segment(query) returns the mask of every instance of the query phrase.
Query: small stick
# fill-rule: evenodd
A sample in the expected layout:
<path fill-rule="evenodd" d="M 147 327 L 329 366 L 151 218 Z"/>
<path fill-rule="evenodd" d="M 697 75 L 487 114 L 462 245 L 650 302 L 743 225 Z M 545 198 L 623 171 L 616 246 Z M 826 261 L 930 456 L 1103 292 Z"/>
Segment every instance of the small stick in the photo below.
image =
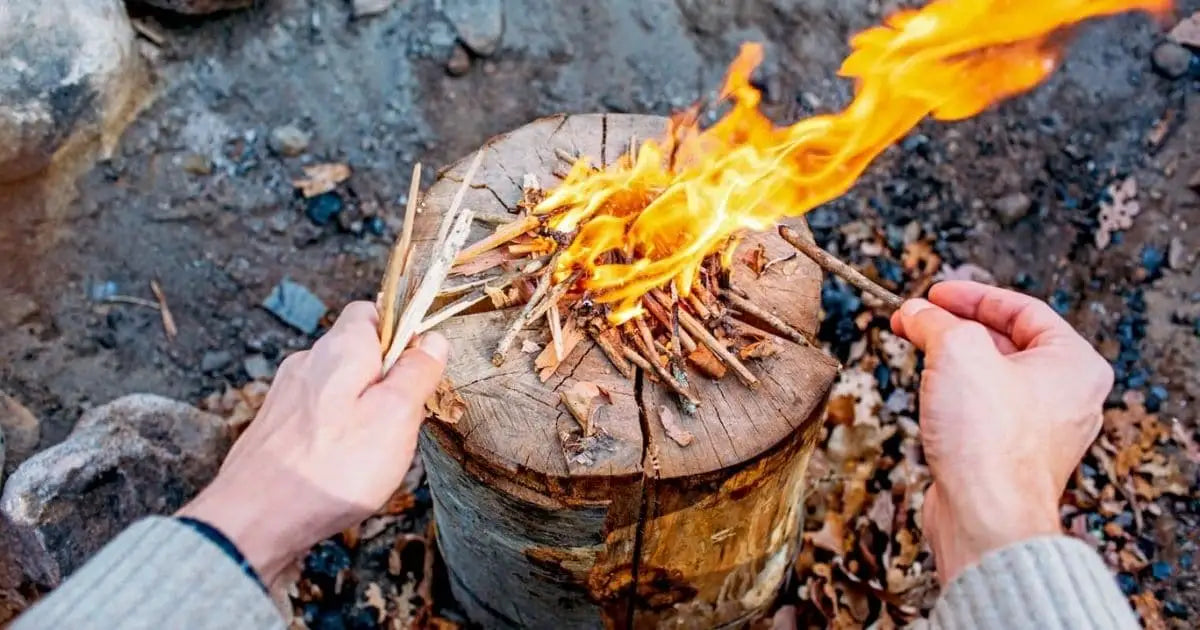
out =
<path fill-rule="evenodd" d="M 543 267 L 544 261 L 534 260 L 522 270 L 485 278 L 478 279 L 443 288 L 438 293 L 439 297 L 459 294 L 485 285 L 495 288 L 505 288 L 518 279 L 532 274 L 538 271 Z"/>
<path fill-rule="evenodd" d="M 104 298 L 103 302 L 114 303 L 122 303 L 150 308 L 156 310 L 162 309 L 159 304 L 153 300 L 133 296 L 117 295 L 112 295 Z"/>
<path fill-rule="evenodd" d="M 689 403 L 694 405 L 699 406 L 699 401 L 694 397 L 660 365 L 656 362 L 649 361 L 640 354 L 627 346 L 623 346 L 624 357 L 644 371 L 655 373 L 678 395 Z"/>
<path fill-rule="evenodd" d="M 532 230 L 540 224 L 539 218 L 531 215 L 500 226 L 490 235 L 470 245 L 459 254 L 456 264 L 462 264 L 469 261 L 490 250 L 510 241 L 514 238 Z"/>
<path fill-rule="evenodd" d="M 560 315 L 557 305 L 552 303 L 546 314 L 549 324 L 556 360 L 561 362 L 564 358 L 563 337 Z"/>
<path fill-rule="evenodd" d="M 675 327 L 670 316 L 665 311 L 655 300 L 648 298 L 643 298 L 643 304 L 649 313 L 665 327 L 673 330 Z M 693 352 L 696 349 L 697 345 L 693 338 L 685 331 L 679 330 L 679 338 L 684 350 L 689 353 Z"/>
<path fill-rule="evenodd" d="M 475 220 L 488 225 L 497 226 L 507 225 L 518 219 L 512 215 L 476 214 Z"/>
<path fill-rule="evenodd" d="M 624 356 L 624 344 L 620 342 L 620 337 L 619 333 L 611 336 L 608 330 L 601 332 L 595 332 L 591 335 L 593 340 L 602 350 L 613 365 L 622 376 L 629 380 L 633 379 L 634 373 L 629 363 Z M 618 341 L 614 342 L 612 338 L 614 335 Z"/>
<path fill-rule="evenodd" d="M 469 188 L 473 178 L 481 162 L 485 149 L 481 148 L 476 154 L 469 167 L 458 189 L 455 194 L 447 211 L 443 218 L 442 224 L 439 230 L 437 242 L 442 244 L 446 240 L 452 225 L 457 219 L 457 213 L 461 205 L 467 189 Z"/>
<path fill-rule="evenodd" d="M 160 311 L 163 327 L 168 340 L 173 340 L 177 335 L 177 328 L 172 314 L 166 301 L 165 294 L 157 281 L 152 279 L 150 282 L 150 287 L 152 292 L 155 296 Z"/>
<path fill-rule="evenodd" d="M 694 291 L 692 294 L 687 297 L 687 302 L 703 320 L 707 320 L 712 317 L 712 313 Z"/>
<path fill-rule="evenodd" d="M 395 331 L 399 302 L 407 296 L 398 294 L 406 284 L 403 280 L 411 255 L 411 237 L 413 228 L 417 194 L 419 191 L 420 163 L 416 163 L 410 181 L 409 194 L 405 210 L 405 217 L 401 235 L 394 245 L 389 257 L 377 303 L 379 314 L 378 330 L 381 346 L 381 352 L 386 353 Z"/>
<path fill-rule="evenodd" d="M 701 342 L 706 346 L 719 358 L 732 368 L 742 382 L 751 389 L 756 389 L 762 385 L 749 369 L 708 331 L 703 325 L 690 314 L 681 310 L 679 316 L 681 324 Z"/>
<path fill-rule="evenodd" d="M 427 331 L 448 319 L 487 299 L 489 297 L 486 292 L 482 293 L 470 294 L 444 307 L 428 317 L 417 327 L 416 334 L 421 334 Z"/>
<path fill-rule="evenodd" d="M 501 366 L 504 362 L 508 351 L 525 325 L 534 319 L 533 312 L 549 289 L 553 267 L 553 263 L 540 273 L 538 285 L 518 316 L 510 325 L 492 356 L 492 363 L 497 367 Z"/>
<path fill-rule="evenodd" d="M 812 242 L 801 239 L 799 235 L 786 226 L 779 226 L 779 233 L 782 238 L 826 271 L 842 278 L 859 289 L 876 297 L 882 301 L 885 308 L 892 311 L 897 310 L 903 302 L 902 298 L 869 279 L 860 272 Z"/>
<path fill-rule="evenodd" d="M 561 160 L 569 165 L 573 165 L 579 159 L 579 155 L 574 155 L 560 147 L 556 147 L 554 151 L 556 156 Z"/>
<path fill-rule="evenodd" d="M 786 323 L 780 318 L 749 300 L 729 291 L 723 291 L 722 296 L 737 310 L 760 319 L 774 329 L 782 336 L 802 346 L 813 347 L 812 343 L 802 332 Z"/>
<path fill-rule="evenodd" d="M 394 336 L 383 359 L 382 374 L 386 375 L 408 345 L 435 298 L 469 232 L 473 213 L 469 210 L 464 210 L 458 217 L 443 242 L 440 250 L 429 266 L 412 298 L 406 303 L 405 308 L 399 319 Z"/>

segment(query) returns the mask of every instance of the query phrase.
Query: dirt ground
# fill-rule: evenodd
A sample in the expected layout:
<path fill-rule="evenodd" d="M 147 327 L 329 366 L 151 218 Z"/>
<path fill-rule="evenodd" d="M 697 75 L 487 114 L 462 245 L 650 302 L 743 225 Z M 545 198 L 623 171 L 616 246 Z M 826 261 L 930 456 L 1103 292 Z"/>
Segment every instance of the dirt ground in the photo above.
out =
<path fill-rule="evenodd" d="M 242 361 L 255 354 L 273 361 L 313 340 L 277 321 L 259 304 L 285 276 L 307 286 L 331 307 L 374 296 L 415 160 L 435 168 L 470 151 L 492 135 L 551 113 L 603 111 L 669 113 L 715 87 L 741 41 L 766 41 L 769 59 L 761 74 L 771 114 L 784 121 L 845 105 L 851 87 L 834 76 L 850 34 L 874 23 L 891 5 L 877 1 L 762 0 L 726 6 L 701 0 L 588 2 L 507 1 L 502 44 L 489 58 L 473 57 L 466 76 L 453 77 L 444 68 L 455 47 L 455 30 L 431 0 L 402 0 L 384 14 L 353 21 L 346 2 L 276 0 L 246 11 L 196 21 L 146 16 L 167 35 L 156 62 L 158 97 L 128 129 L 114 155 L 72 181 L 28 182 L 0 190 L 0 257 L 0 385 L 44 418 L 43 448 L 62 439 L 82 410 L 129 392 L 150 391 L 190 401 L 249 378 Z M 1186 185 L 1200 166 L 1200 113 L 1196 74 L 1172 82 L 1151 71 L 1150 52 L 1162 29 L 1142 16 L 1125 16 L 1081 28 L 1059 73 L 1037 90 L 962 123 L 927 123 L 876 163 L 850 194 L 810 215 L 819 239 L 830 242 L 839 226 L 859 219 L 882 231 L 918 221 L 947 266 L 969 263 L 990 272 L 998 282 L 1050 299 L 1119 367 L 1115 401 L 1129 390 L 1161 401 L 1161 415 L 1195 431 L 1200 384 L 1200 274 L 1195 265 L 1200 236 L 1200 196 Z M 346 161 L 354 174 L 340 193 L 346 208 L 329 226 L 314 226 L 290 182 L 307 162 Z M 1137 180 L 1141 213 L 1115 243 L 1101 250 L 1093 240 L 1105 187 L 1127 177 Z M 1175 556 L 1169 578 L 1136 578 L 1196 615 L 1198 569 Z M 1156 554 L 1197 536 L 1200 508 L 1194 497 L 1163 503 L 1175 526 L 1158 528 Z M 92 299 L 106 291 L 149 299 L 151 278 L 163 285 L 180 333 L 168 343 L 156 311 L 130 304 L 104 304 Z M 284 159 L 267 148 L 271 129 L 289 123 L 311 132 L 313 140 L 305 156 Z M 999 200 L 1020 192 L 1028 197 L 1027 212 L 1001 212 Z M 1178 15 L 1190 15 L 1200 1 L 1179 2 Z M 1168 133 L 1156 143 L 1156 124 Z"/>

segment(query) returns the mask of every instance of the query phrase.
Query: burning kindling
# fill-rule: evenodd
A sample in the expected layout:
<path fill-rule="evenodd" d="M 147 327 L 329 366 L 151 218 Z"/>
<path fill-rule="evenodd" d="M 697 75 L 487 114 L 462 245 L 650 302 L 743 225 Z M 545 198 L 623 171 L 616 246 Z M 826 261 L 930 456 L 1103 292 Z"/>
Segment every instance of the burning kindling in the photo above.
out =
<path fill-rule="evenodd" d="M 1055 70 L 1072 28 L 1082 20 L 1130 10 L 1167 11 L 1169 0 L 938 0 L 919 10 L 898 12 L 883 24 L 855 36 L 839 74 L 856 80 L 854 99 L 844 110 L 777 127 L 759 109 L 761 95 L 749 79 L 763 56 L 759 45 L 746 44 L 729 70 L 719 95 L 727 110 L 717 122 L 702 129 L 699 105 L 674 116 L 663 139 L 630 140 L 628 152 L 611 164 L 594 165 L 587 157 L 559 153 L 561 182 L 545 190 L 529 176 L 515 218 L 455 255 L 455 217 L 446 217 L 433 272 L 439 284 L 451 255 L 455 272 L 466 275 L 507 263 L 510 273 L 484 281 L 468 281 L 449 291 L 464 296 L 410 328 L 418 332 L 488 299 L 497 307 L 524 305 L 492 356 L 496 366 L 505 362 L 524 327 L 544 319 L 553 339 L 538 359 L 539 367 L 557 365 L 584 334 L 591 337 L 622 375 L 632 376 L 634 365 L 670 386 L 687 408 L 700 403 L 689 384 L 689 367 L 717 380 L 731 372 L 750 389 L 760 384 L 748 363 L 772 353 L 775 343 L 810 343 L 803 334 L 760 306 L 731 282 L 730 269 L 736 247 L 747 232 L 771 230 L 784 217 L 796 217 L 845 193 L 872 160 L 928 116 L 948 122 L 973 116 L 994 103 L 1033 88 Z M 806 256 L 895 309 L 901 300 L 785 227 L 779 234 Z M 433 284 L 422 282 L 415 298 L 427 298 Z M 422 314 L 430 302 L 415 300 Z"/>

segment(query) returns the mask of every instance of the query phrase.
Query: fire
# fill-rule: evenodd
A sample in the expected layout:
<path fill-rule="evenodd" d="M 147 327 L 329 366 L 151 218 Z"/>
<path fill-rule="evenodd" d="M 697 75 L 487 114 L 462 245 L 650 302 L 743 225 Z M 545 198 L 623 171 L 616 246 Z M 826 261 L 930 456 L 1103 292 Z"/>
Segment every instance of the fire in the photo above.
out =
<path fill-rule="evenodd" d="M 837 113 L 812 117 L 779 128 L 758 110 L 761 95 L 750 83 L 750 75 L 763 58 L 760 45 L 747 44 L 730 67 L 720 95 L 731 107 L 712 127 L 700 129 L 697 108 L 674 116 L 665 139 L 646 142 L 631 155 L 600 171 L 580 159 L 561 184 L 534 209 L 536 214 L 549 214 L 549 228 L 575 237 L 559 254 L 556 280 L 581 270 L 583 287 L 599 302 L 611 305 L 610 322 L 621 323 L 641 314 L 641 298 L 650 290 L 673 283 L 680 294 L 687 296 L 705 258 L 720 251 L 727 267 L 740 233 L 770 229 L 780 218 L 802 214 L 845 193 L 877 154 L 903 137 L 927 115 L 946 122 L 971 117 L 996 102 L 1031 89 L 1049 76 L 1061 61 L 1063 41 L 1070 27 L 1083 20 L 1133 10 L 1163 13 L 1170 9 L 1170 0 L 935 0 L 920 10 L 902 11 L 850 40 L 852 50 L 838 72 L 856 81 L 855 95 L 848 107 Z"/>

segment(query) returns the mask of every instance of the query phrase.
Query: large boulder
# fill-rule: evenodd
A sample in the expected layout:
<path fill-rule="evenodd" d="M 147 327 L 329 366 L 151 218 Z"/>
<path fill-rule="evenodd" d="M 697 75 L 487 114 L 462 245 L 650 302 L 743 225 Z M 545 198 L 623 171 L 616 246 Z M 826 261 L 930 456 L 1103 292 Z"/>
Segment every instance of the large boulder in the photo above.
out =
<path fill-rule="evenodd" d="M 4 0 L 0 5 L 0 182 L 14 181 L 42 170 L 68 141 L 75 137 L 116 135 L 139 101 L 145 79 L 144 67 L 135 50 L 134 33 L 121 0 Z"/>
<path fill-rule="evenodd" d="M 251 6 L 254 0 L 139 0 L 144 4 L 178 13 L 195 15 L 208 14 L 244 8 Z"/>
<path fill-rule="evenodd" d="M 133 521 L 148 515 L 173 513 L 213 479 L 232 440 L 224 420 L 180 402 L 148 394 L 134 394 L 86 412 L 65 441 L 28 459 L 11 474 L 0 497 L 0 511 L 18 527 L 30 530 L 54 560 L 60 575 L 65 577 Z"/>

